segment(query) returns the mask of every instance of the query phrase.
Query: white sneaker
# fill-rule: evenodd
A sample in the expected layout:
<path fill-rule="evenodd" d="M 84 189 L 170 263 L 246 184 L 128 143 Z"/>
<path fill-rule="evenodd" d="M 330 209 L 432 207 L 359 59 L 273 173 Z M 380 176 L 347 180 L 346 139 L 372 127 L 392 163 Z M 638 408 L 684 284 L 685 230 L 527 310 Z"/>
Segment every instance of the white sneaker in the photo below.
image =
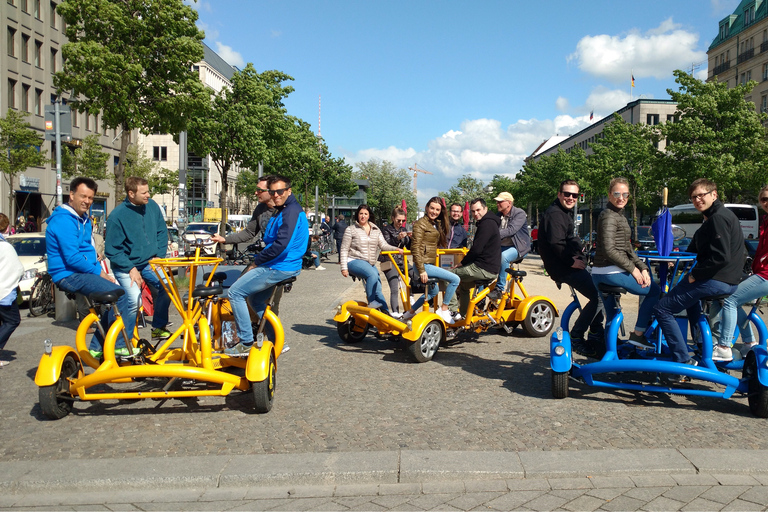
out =
<path fill-rule="evenodd" d="M 446 324 L 452 324 L 453 322 L 453 315 L 451 311 L 449 310 L 444 310 L 442 308 L 438 309 L 437 314 L 444 320 Z"/>
<path fill-rule="evenodd" d="M 372 309 L 378 309 L 384 306 L 384 305 L 379 302 L 375 300 L 374 300 L 369 303 L 368 303 L 367 307 L 371 308 Z"/>
<path fill-rule="evenodd" d="M 395 311 L 391 311 L 390 314 L 390 316 L 396 319 L 401 319 L 403 316 L 403 314 L 399 312 Z"/>
<path fill-rule="evenodd" d="M 326 270 L 326 268 L 322 266 L 319 266 L 314 269 L 316 270 Z"/>
<path fill-rule="evenodd" d="M 401 320 L 404 322 L 409 320 L 415 316 L 416 314 L 416 312 L 409 310 L 402 315 Z"/>
<path fill-rule="evenodd" d="M 746 357 L 749 352 L 752 348 L 757 346 L 759 342 L 753 342 L 749 343 L 744 343 L 740 350 L 740 351 L 743 357 Z"/>
<path fill-rule="evenodd" d="M 733 356 L 732 349 L 729 347 L 721 345 L 715 345 L 713 349 L 712 358 L 713 361 L 733 361 Z"/>

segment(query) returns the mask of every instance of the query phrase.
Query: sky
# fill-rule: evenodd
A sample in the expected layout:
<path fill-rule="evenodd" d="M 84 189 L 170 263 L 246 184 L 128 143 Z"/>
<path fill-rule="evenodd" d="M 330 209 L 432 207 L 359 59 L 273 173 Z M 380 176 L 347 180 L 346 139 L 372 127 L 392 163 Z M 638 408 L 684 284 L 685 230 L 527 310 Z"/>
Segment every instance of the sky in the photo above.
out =
<path fill-rule="evenodd" d="M 466 173 L 488 184 L 496 174 L 512 177 L 523 167 L 523 160 L 550 136 L 573 134 L 590 125 L 590 112 L 594 112 L 594 122 L 638 98 L 669 98 L 667 89 L 678 89 L 671 72 L 681 68 L 705 80 L 707 73 L 707 49 L 718 32 L 719 21 L 734 11 L 739 0 L 548 1 L 496 0 L 455 1 L 399 0 L 376 1 L 316 0 L 199 0 L 191 5 L 199 12 L 198 26 L 206 32 L 205 42 L 229 63 L 241 69 L 251 62 L 258 72 L 275 69 L 292 76 L 295 90 L 285 101 L 288 112 L 318 128 L 334 157 L 343 157 L 351 165 L 372 159 L 387 160 L 404 169 L 415 165 L 433 174 L 417 174 L 418 200 L 422 207 L 428 198 L 450 188 Z"/>

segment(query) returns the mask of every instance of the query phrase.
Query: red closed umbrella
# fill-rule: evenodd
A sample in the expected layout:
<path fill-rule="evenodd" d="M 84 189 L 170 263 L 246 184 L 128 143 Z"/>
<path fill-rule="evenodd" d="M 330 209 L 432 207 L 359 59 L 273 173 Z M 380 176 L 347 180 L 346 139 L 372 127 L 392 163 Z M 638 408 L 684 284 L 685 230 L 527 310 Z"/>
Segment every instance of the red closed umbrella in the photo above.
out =
<path fill-rule="evenodd" d="M 464 225 L 465 229 L 468 229 L 469 225 L 470 211 L 470 206 L 468 201 L 466 201 L 464 206 L 463 215 Z"/>
<path fill-rule="evenodd" d="M 404 212 L 407 219 L 407 205 L 405 200 L 402 200 L 402 209 Z"/>

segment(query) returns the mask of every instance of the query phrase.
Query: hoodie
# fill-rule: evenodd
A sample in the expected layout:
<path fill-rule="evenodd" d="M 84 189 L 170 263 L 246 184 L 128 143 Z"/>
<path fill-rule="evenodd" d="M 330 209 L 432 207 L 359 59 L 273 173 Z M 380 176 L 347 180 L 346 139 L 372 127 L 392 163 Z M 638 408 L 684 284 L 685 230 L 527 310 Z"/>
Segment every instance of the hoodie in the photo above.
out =
<path fill-rule="evenodd" d="M 91 221 L 87 213 L 80 217 L 67 203 L 55 209 L 47 220 L 46 239 L 47 265 L 48 271 L 55 283 L 75 273 L 101 275 L 102 268 L 98 260 L 95 248 L 92 241 L 92 226 Z"/>

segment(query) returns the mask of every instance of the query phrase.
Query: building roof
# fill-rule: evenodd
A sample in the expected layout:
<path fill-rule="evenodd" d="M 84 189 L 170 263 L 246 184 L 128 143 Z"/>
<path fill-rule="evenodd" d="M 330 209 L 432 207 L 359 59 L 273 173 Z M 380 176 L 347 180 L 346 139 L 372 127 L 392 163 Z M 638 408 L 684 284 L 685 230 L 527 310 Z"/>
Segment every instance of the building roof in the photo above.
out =
<path fill-rule="evenodd" d="M 529 157 L 534 157 L 541 153 L 543 153 L 571 137 L 567 135 L 555 135 L 546 140 L 539 145 Z"/>
<path fill-rule="evenodd" d="M 231 81 L 233 75 L 239 69 L 229 64 L 221 57 L 203 42 L 204 54 L 203 60 L 207 63 L 214 69 L 223 75 L 226 79 Z"/>
<path fill-rule="evenodd" d="M 728 15 L 719 22 L 719 30 L 708 50 L 711 50 L 723 43 L 734 37 L 756 22 L 768 17 L 768 3 L 764 0 L 742 0 L 732 14 Z M 750 12 L 751 18 L 752 8 L 754 8 L 754 19 L 747 19 L 744 12 Z"/>

